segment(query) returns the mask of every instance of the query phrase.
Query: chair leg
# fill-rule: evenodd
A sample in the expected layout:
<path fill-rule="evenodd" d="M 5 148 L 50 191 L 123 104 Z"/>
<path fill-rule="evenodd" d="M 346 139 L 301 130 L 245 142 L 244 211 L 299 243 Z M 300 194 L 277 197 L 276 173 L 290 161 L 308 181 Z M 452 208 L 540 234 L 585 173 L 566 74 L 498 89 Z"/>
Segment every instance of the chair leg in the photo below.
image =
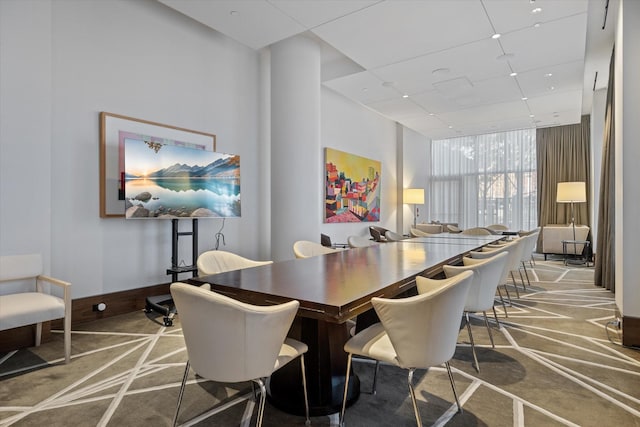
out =
<path fill-rule="evenodd" d="M 349 379 L 352 360 L 352 355 L 350 352 L 348 355 L 346 375 L 345 376 L 345 383 L 342 406 L 340 414 L 339 422 L 339 426 L 344 426 L 344 417 L 346 405 L 348 390 Z"/>
<path fill-rule="evenodd" d="M 172 424 L 173 427 L 175 427 L 177 424 L 178 415 L 185 389 L 186 381 L 187 380 L 190 367 L 190 363 L 191 362 L 187 361 L 179 393 L 177 405 Z"/>
<path fill-rule="evenodd" d="M 376 360 L 375 368 L 374 373 L 372 388 L 371 394 L 374 395 L 378 394 L 377 393 L 377 379 L 379 368 L 379 361 Z"/>
<path fill-rule="evenodd" d="M 517 298 L 519 299 L 520 297 L 517 285 L 514 274 L 513 275 L 513 270 L 511 270 L 510 273 L 513 283 L 514 287 L 516 291 Z"/>
<path fill-rule="evenodd" d="M 409 369 L 408 378 L 408 384 L 411 398 L 414 410 L 416 421 L 418 427 L 422 427 L 421 419 L 417 405 L 414 388 L 413 387 L 413 378 L 414 370 L 416 369 Z"/>
<path fill-rule="evenodd" d="M 518 270 L 518 272 L 520 276 L 521 280 L 521 283 L 523 287 L 523 289 L 526 293 L 526 287 L 523 275 L 522 276 L 522 271 L 519 267 Z"/>
<path fill-rule="evenodd" d="M 498 319 L 497 313 L 495 309 L 495 306 L 492 307 L 492 308 L 495 320 L 496 320 L 498 330 L 499 329 L 501 329 L 501 325 Z"/>
<path fill-rule="evenodd" d="M 474 366 L 477 372 L 479 373 L 479 365 L 476 354 L 475 347 L 474 339 L 473 339 L 469 317 L 468 312 L 465 311 L 464 313 L 469 337 L 471 345 L 473 358 L 474 360 Z"/>
<path fill-rule="evenodd" d="M 484 319 L 486 328 L 487 328 L 492 346 L 492 348 L 495 348 L 495 346 L 493 338 L 491 329 L 487 318 L 486 311 L 483 311 Z"/>
<path fill-rule="evenodd" d="M 503 297 L 502 299 L 502 291 L 500 291 L 500 286 L 498 286 L 497 291 L 498 291 L 498 295 L 500 298 L 500 302 L 502 305 L 502 309 L 504 312 L 504 317 L 509 317 L 509 313 L 507 311 L 507 304 L 505 304 L 504 299 Z M 507 292 L 507 295 L 509 295 L 509 292 Z M 507 290 L 505 287 L 505 291 Z"/>
<path fill-rule="evenodd" d="M 40 346 L 41 342 L 42 330 L 42 324 L 41 322 L 36 324 L 35 347 L 36 345 L 36 347 Z"/>
<path fill-rule="evenodd" d="M 260 389 L 260 398 L 257 418 L 256 427 L 262 427 L 263 416 L 266 402 L 266 389 L 264 381 L 261 379 L 256 379 L 255 382 L 259 385 Z"/>
<path fill-rule="evenodd" d="M 458 406 L 458 413 L 462 413 L 463 411 L 460 403 L 455 385 L 454 379 L 452 374 L 449 361 L 445 362 L 445 363 L 449 377 L 452 388 L 457 406 Z"/>
<path fill-rule="evenodd" d="M 311 423 L 309 415 L 309 410 L 308 395 L 306 377 L 304 358 L 304 354 L 301 354 L 300 360 L 301 362 L 301 368 L 303 384 L 303 388 L 305 405 L 305 415 L 306 419 L 305 421 L 305 425 L 310 425 Z"/>
<path fill-rule="evenodd" d="M 524 261 L 522 261 L 522 263 L 526 278 L 528 287 L 531 287 L 530 279 L 528 275 L 527 267 L 526 266 L 526 262 Z"/>

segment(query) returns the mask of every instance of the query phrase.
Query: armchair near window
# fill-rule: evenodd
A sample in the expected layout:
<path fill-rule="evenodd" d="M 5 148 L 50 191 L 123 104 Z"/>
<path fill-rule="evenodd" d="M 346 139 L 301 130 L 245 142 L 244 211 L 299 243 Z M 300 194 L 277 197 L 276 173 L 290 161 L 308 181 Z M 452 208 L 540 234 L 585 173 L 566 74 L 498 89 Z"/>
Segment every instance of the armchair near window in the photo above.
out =
<path fill-rule="evenodd" d="M 4 330 L 36 324 L 35 346 L 39 346 L 41 342 L 42 328 L 42 322 L 64 318 L 64 345 L 65 363 L 70 362 L 71 348 L 71 283 L 43 275 L 43 262 L 40 254 L 31 254 L 28 255 L 0 256 L 0 284 L 22 282 L 27 281 L 35 286 L 35 291 L 22 291 L 0 295 L 0 330 Z M 63 296 L 59 297 L 48 292 L 44 282 L 55 286 L 61 289 Z"/>

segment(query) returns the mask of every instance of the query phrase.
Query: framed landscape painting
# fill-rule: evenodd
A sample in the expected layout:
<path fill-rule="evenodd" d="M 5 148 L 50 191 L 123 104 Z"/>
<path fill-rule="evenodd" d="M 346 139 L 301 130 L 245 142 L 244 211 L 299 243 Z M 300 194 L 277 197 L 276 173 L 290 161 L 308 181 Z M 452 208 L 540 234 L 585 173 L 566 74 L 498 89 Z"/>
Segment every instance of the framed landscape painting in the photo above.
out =
<path fill-rule="evenodd" d="M 380 221 L 380 194 L 381 162 L 330 148 L 325 148 L 325 208 L 324 223 L 371 222 Z"/>
<path fill-rule="evenodd" d="M 184 147 L 201 150 L 216 151 L 216 136 L 212 134 L 186 129 L 145 120 L 100 111 L 100 217 L 125 217 L 125 208 L 124 185 L 125 180 L 124 161 L 125 139 L 133 137 L 145 140 L 151 148 L 169 145 L 178 145 Z"/>

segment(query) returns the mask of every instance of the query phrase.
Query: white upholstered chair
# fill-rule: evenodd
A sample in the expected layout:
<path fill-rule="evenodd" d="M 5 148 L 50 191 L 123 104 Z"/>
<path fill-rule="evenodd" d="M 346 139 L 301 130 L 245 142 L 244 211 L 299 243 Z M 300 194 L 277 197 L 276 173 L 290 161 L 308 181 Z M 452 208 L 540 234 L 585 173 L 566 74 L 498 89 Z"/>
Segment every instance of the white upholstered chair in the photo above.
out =
<path fill-rule="evenodd" d="M 472 228 L 466 229 L 461 232 L 461 234 L 466 235 L 492 235 L 492 232 L 485 228 L 481 227 L 476 227 Z"/>
<path fill-rule="evenodd" d="M 408 370 L 408 385 L 417 425 L 422 426 L 413 386 L 413 377 L 415 369 L 425 369 L 445 363 L 459 411 L 461 410 L 449 362 L 455 352 L 460 323 L 468 290 L 474 273 L 467 271 L 449 279 L 437 280 L 417 277 L 416 282 L 419 295 L 406 298 L 390 299 L 373 297 L 371 301 L 380 321 L 358 333 L 346 342 L 344 348 L 348 355 L 344 395 L 339 424 L 343 425 L 352 359 L 354 354 L 385 362 Z"/>
<path fill-rule="evenodd" d="M 294 254 L 296 258 L 307 258 L 335 252 L 340 249 L 337 249 L 326 247 L 318 243 L 304 240 L 294 242 L 293 248 Z"/>
<path fill-rule="evenodd" d="M 418 228 L 415 228 L 411 227 L 410 230 L 410 235 L 413 237 L 429 237 L 434 235 L 434 233 L 431 233 L 425 232 Z"/>
<path fill-rule="evenodd" d="M 265 380 L 275 371 L 296 358 L 300 357 L 302 372 L 307 425 L 309 422 L 309 414 L 304 363 L 304 354 L 308 349 L 306 344 L 286 337 L 300 304 L 296 300 L 281 304 L 269 306 L 257 306 L 241 302 L 209 290 L 208 286 L 198 287 L 183 283 L 177 282 L 170 285 L 171 293 L 178 311 L 188 355 L 188 359 L 180 389 L 173 425 L 176 425 L 190 367 L 200 376 L 213 381 L 233 383 L 251 381 L 257 383 L 260 389 L 260 399 L 257 416 L 257 427 L 262 425 L 266 394 Z"/>
<path fill-rule="evenodd" d="M 29 325 L 36 324 L 35 346 L 39 346 L 41 342 L 42 330 L 42 322 L 63 318 L 64 332 L 64 353 L 65 363 L 69 363 L 71 354 L 71 283 L 43 275 L 43 262 L 40 254 L 0 256 L 0 283 L 6 283 L 29 282 L 33 289 L 0 295 L 0 331 Z M 61 297 L 55 296 L 49 292 L 45 283 L 61 288 Z"/>
<path fill-rule="evenodd" d="M 485 259 L 475 259 L 467 257 L 463 257 L 463 266 L 457 266 L 445 265 L 443 268 L 446 277 L 453 277 L 466 271 L 474 271 L 473 280 L 469 288 L 464 309 L 464 314 L 476 369 L 479 373 L 479 368 L 469 316 L 469 312 L 482 312 L 492 347 L 495 348 L 492 332 L 487 319 L 486 310 L 492 308 L 498 329 L 500 325 L 494 306 L 495 294 L 505 267 L 508 256 L 507 252 L 500 252 L 492 257 Z"/>
<path fill-rule="evenodd" d="M 404 240 L 407 238 L 406 237 L 398 233 L 388 230 L 385 233 L 385 237 L 387 241 L 399 241 Z"/>
<path fill-rule="evenodd" d="M 524 241 L 522 251 L 521 264 L 522 270 L 524 270 L 527 283 L 530 287 L 530 280 L 527 268 L 527 263 L 531 263 L 533 258 L 533 252 L 537 243 L 539 231 L 537 230 L 529 234 L 526 234 L 521 237 Z"/>
<path fill-rule="evenodd" d="M 215 274 L 228 271 L 236 270 L 269 264 L 273 261 L 255 261 L 230 252 L 214 250 L 204 252 L 198 256 L 197 262 L 198 274 L 201 276 Z"/>
<path fill-rule="evenodd" d="M 371 246 L 378 245 L 379 243 L 367 238 L 363 236 L 352 235 L 348 237 L 347 241 L 350 248 L 354 248 L 367 247 Z"/>

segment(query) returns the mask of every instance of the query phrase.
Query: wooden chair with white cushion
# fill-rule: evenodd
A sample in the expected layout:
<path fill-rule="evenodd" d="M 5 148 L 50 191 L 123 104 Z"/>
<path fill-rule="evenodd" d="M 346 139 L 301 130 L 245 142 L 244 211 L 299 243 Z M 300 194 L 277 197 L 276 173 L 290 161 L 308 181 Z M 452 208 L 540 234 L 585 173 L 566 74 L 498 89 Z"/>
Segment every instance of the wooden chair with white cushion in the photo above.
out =
<path fill-rule="evenodd" d="M 202 287 L 176 282 L 170 286 L 171 293 L 177 308 L 188 355 L 188 359 L 180 388 L 173 425 L 176 425 L 190 367 L 201 377 L 215 382 L 232 383 L 252 381 L 258 384 L 260 392 L 256 426 L 261 426 L 265 407 L 266 393 L 265 381 L 275 371 L 299 357 L 301 362 L 306 418 L 306 423 L 310 424 L 304 363 L 304 354 L 309 348 L 302 342 L 286 337 L 299 307 L 299 302 L 294 300 L 280 304 L 268 306 L 260 306 L 244 303 L 210 290 L 208 283 Z"/>
<path fill-rule="evenodd" d="M 65 363 L 70 362 L 71 350 L 71 283 L 43 275 L 43 262 L 40 254 L 0 256 L 0 284 L 12 284 L 12 290 L 19 286 L 30 286 L 32 290 L 14 291 L 0 295 L 0 330 L 4 330 L 36 324 L 35 346 L 39 346 L 41 342 L 42 330 L 42 322 L 63 318 L 64 332 L 64 345 Z M 45 283 L 60 288 L 62 296 L 52 295 Z"/>
<path fill-rule="evenodd" d="M 463 313 L 466 297 L 472 280 L 473 272 L 467 271 L 449 279 L 439 280 L 430 279 L 418 276 L 415 281 L 420 295 L 404 298 L 390 299 L 374 297 L 371 301 L 380 321 L 358 333 L 347 341 L 344 348 L 348 355 L 343 403 L 340 415 L 340 425 L 344 425 L 344 418 L 352 359 L 353 355 L 363 356 L 387 363 L 408 370 L 408 385 L 417 425 L 422 426 L 413 386 L 413 376 L 416 369 L 426 369 L 430 367 L 445 364 L 459 411 L 462 411 L 455 388 L 455 384 L 449 365 L 449 361 L 455 353 L 461 317 Z"/>

